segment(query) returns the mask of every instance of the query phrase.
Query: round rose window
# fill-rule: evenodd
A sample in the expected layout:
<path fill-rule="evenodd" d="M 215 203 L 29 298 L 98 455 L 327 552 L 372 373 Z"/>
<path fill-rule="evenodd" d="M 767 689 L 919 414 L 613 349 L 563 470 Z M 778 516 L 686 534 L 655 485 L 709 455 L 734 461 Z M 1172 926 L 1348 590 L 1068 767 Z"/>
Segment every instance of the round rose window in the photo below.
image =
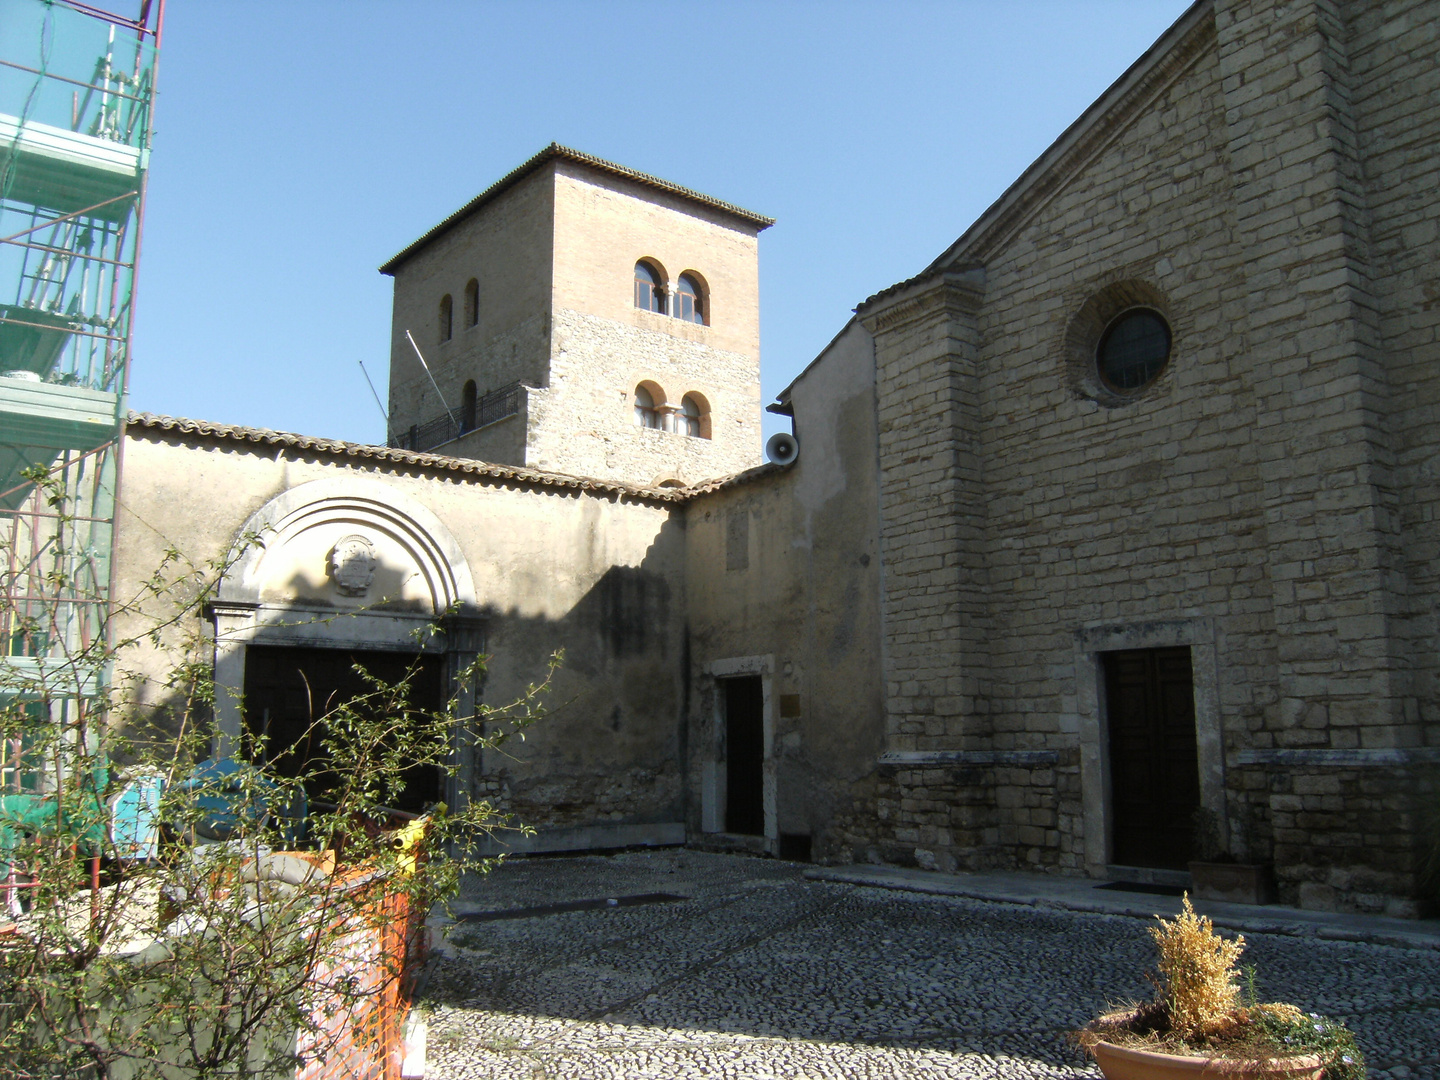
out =
<path fill-rule="evenodd" d="M 1101 380 L 1108 389 L 1121 394 L 1133 394 L 1150 385 L 1163 372 L 1171 351 L 1171 335 L 1169 326 L 1157 311 L 1147 308 L 1133 308 L 1119 314 L 1108 324 L 1099 341 L 1096 351 L 1097 370 Z"/>

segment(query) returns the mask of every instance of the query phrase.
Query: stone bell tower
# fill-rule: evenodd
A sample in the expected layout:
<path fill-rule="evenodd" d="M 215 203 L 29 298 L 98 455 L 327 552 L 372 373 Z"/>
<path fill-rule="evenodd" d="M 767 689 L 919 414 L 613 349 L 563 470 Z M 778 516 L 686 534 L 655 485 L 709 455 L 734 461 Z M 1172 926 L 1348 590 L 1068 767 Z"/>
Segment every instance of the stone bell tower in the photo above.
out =
<path fill-rule="evenodd" d="M 761 462 L 757 237 L 773 220 L 654 177 L 553 144 L 495 183 L 381 267 L 394 281 L 390 382 L 390 445 L 504 464 L 640 484 L 683 484 L 737 472 Z"/>

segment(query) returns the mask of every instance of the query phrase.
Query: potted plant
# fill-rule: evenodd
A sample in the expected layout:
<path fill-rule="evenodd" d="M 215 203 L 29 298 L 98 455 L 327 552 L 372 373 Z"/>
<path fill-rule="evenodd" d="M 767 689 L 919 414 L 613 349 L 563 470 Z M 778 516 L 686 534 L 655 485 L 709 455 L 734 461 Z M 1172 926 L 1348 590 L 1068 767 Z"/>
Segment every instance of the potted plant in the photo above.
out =
<path fill-rule="evenodd" d="M 1315 1013 L 1308 1013 L 1291 1004 L 1255 1002 L 1252 976 L 1243 1000 L 1236 963 L 1244 947 L 1243 936 L 1227 941 L 1215 933 L 1210 919 L 1196 914 L 1186 893 L 1180 916 L 1150 929 L 1159 953 L 1155 1000 L 1113 1009 L 1071 1036 L 1098 1063 L 1107 1080 L 1159 1080 L 1165 1078 L 1232 1076 L 1302 1080 L 1360 1080 L 1367 1076 L 1363 1055 L 1345 1025 Z"/>
<path fill-rule="evenodd" d="M 1249 904 L 1266 904 L 1274 901 L 1274 886 L 1272 868 L 1268 863 L 1242 862 L 1226 848 L 1221 838 L 1218 815 L 1211 809 L 1200 807 L 1193 814 L 1195 859 L 1188 862 L 1193 893 L 1200 899 Z"/>

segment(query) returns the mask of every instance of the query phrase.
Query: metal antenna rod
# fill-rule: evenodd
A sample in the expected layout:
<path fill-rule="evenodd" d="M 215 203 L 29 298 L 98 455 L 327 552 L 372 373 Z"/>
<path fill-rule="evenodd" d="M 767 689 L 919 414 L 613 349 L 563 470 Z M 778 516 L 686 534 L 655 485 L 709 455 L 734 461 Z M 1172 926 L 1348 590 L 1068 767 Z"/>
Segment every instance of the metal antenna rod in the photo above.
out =
<path fill-rule="evenodd" d="M 422 354 L 407 328 L 405 333 L 432 384 L 441 403 L 458 432 L 459 426 L 453 413 L 445 403 L 444 395 L 440 391 Z"/>
<path fill-rule="evenodd" d="M 387 442 L 390 434 L 388 424 L 389 418 L 387 413 L 375 387 L 366 370 L 362 361 L 357 361 L 371 390 L 386 426 L 386 434 Z"/>

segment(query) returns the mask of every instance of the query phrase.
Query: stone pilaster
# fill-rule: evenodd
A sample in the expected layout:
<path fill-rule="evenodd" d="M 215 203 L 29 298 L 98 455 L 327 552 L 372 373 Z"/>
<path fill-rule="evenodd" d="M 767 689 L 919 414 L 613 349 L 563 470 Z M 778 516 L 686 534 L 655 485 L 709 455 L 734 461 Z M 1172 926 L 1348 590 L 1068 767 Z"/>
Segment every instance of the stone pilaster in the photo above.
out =
<path fill-rule="evenodd" d="M 1405 586 L 1399 546 L 1386 372 L 1376 345 L 1376 314 L 1367 249 L 1368 219 L 1352 105 L 1343 7 L 1335 0 L 1219 0 L 1215 14 L 1235 201 L 1235 234 L 1250 252 L 1244 267 L 1248 317 L 1238 352 L 1253 381 L 1257 441 L 1278 652 L 1279 712 L 1272 735 L 1276 745 L 1343 748 L 1409 744 L 1418 736 L 1406 652 L 1399 629 Z"/>
<path fill-rule="evenodd" d="M 977 315 L 983 294 L 983 272 L 935 274 L 861 306 L 859 316 L 876 339 L 881 538 L 884 566 L 883 645 L 888 750 L 983 749 L 988 744 L 987 615 L 983 498 L 980 468 L 977 365 L 979 346 Z"/>

